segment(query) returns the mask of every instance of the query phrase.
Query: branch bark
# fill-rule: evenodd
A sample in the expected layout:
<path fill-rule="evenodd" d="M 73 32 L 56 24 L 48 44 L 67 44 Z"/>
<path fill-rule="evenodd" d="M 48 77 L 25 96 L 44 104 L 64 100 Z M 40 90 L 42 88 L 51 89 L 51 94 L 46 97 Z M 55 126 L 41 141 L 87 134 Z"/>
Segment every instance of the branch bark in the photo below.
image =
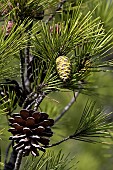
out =
<path fill-rule="evenodd" d="M 20 50 L 20 69 L 21 81 L 23 89 L 24 90 L 26 90 L 24 76 L 24 70 L 25 72 L 24 67 L 25 61 L 23 56 L 23 52 L 24 51 Z"/>
<path fill-rule="evenodd" d="M 70 139 L 70 136 L 67 137 L 63 139 L 62 140 L 50 145 L 46 146 L 45 147 L 45 148 L 49 148 L 55 146 L 56 146 Z"/>
<path fill-rule="evenodd" d="M 31 108 L 31 106 L 35 104 L 35 110 L 36 110 L 44 98 L 45 97 L 45 93 L 43 91 L 41 94 L 40 93 L 36 99 L 34 99 L 34 101 L 29 105 L 28 105 L 27 109 L 26 107 L 27 110 Z"/>
<path fill-rule="evenodd" d="M 87 138 L 85 138 L 81 136 L 80 135 L 80 138 L 78 134 L 74 134 L 72 135 L 71 135 L 53 144 L 46 146 L 44 147 L 47 148 L 48 148 L 56 146 L 70 139 L 77 140 L 90 143 L 97 143 L 97 142 L 96 140 L 92 140 Z M 98 143 L 102 143 L 100 142 L 98 142 Z"/>
<path fill-rule="evenodd" d="M 19 170 L 20 168 L 21 163 L 23 154 L 23 150 L 20 150 L 18 153 L 16 161 L 14 170 Z"/>

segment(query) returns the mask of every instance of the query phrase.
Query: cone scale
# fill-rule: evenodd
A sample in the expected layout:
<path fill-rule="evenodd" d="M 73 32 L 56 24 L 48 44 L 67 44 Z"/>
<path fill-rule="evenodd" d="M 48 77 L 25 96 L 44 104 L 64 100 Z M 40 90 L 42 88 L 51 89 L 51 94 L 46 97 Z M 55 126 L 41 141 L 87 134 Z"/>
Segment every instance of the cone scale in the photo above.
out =
<path fill-rule="evenodd" d="M 48 114 L 41 112 L 36 112 L 32 110 L 26 110 L 24 109 L 19 112 L 21 113 L 13 114 L 12 116 L 9 120 L 11 128 L 9 128 L 9 132 L 10 132 L 13 134 L 9 139 L 14 141 L 15 143 L 16 144 L 12 147 L 18 152 L 21 150 L 23 150 L 23 156 L 27 156 L 31 153 L 34 156 L 38 156 L 39 154 L 39 150 L 45 152 L 45 146 L 49 145 L 50 137 L 52 137 L 53 133 L 51 130 L 51 128 L 54 124 L 54 120 L 49 118 L 48 119 Z"/>

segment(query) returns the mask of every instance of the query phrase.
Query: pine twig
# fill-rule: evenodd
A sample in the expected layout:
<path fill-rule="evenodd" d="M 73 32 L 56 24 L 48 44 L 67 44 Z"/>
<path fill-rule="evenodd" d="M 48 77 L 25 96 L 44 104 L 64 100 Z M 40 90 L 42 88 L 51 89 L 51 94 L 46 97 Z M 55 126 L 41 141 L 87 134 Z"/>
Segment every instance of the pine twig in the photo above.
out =
<path fill-rule="evenodd" d="M 26 64 L 27 69 L 30 61 L 30 44 L 29 39 L 27 43 L 26 54 L 26 62 L 25 60 Z M 28 72 L 26 73 L 28 74 Z M 26 76 L 28 77 L 28 75 Z"/>
<path fill-rule="evenodd" d="M 37 111 L 38 107 L 38 99 L 36 99 L 34 106 L 34 111 Z"/>
<path fill-rule="evenodd" d="M 47 24 L 50 20 L 51 21 L 56 14 L 56 12 L 60 10 L 61 9 L 63 5 L 67 0 L 62 0 L 58 5 L 54 13 L 50 15 L 48 19 L 47 19 L 45 23 Z"/>
<path fill-rule="evenodd" d="M 41 94 L 40 93 L 36 99 L 34 99 L 34 101 L 29 105 L 28 105 L 27 109 L 26 107 L 27 110 L 31 108 L 33 105 L 33 104 L 37 104 L 35 106 L 35 108 L 36 106 L 35 111 L 37 107 L 38 109 L 38 107 L 44 98 L 45 97 L 45 93 L 43 91 Z"/>
<path fill-rule="evenodd" d="M 21 163 L 23 154 L 23 150 L 20 150 L 18 153 L 16 161 L 14 170 L 19 170 Z"/>
<path fill-rule="evenodd" d="M 79 91 L 75 92 L 75 95 L 74 96 L 68 104 L 66 107 L 65 105 L 65 107 L 61 113 L 55 120 L 54 122 L 56 123 L 57 122 L 61 119 L 70 108 L 74 103 L 76 100 L 79 94 Z"/>
<path fill-rule="evenodd" d="M 67 137 L 56 143 L 46 146 L 45 147 L 45 148 L 49 148 L 55 146 L 56 146 L 70 139 L 70 136 Z"/>
<path fill-rule="evenodd" d="M 40 94 L 39 95 L 37 101 L 36 99 L 37 103 L 37 107 L 38 107 L 44 98 L 45 97 L 45 93 L 43 92 Z"/>
<path fill-rule="evenodd" d="M 28 105 L 26 109 L 27 110 L 28 110 L 35 104 L 36 100 L 36 99 Z"/>
<path fill-rule="evenodd" d="M 28 35 L 28 39 L 27 46 L 25 50 L 26 50 L 25 57 L 25 61 L 26 71 L 26 75 L 25 79 L 27 80 L 27 85 L 25 82 L 25 84 L 28 88 L 30 91 L 31 85 L 31 84 L 29 80 L 29 75 L 27 69 L 28 71 L 28 67 L 30 62 L 30 44 L 31 46 L 30 38 L 31 34 L 29 32 Z M 30 26 L 29 30 L 32 28 L 33 24 L 33 22 Z"/>
<path fill-rule="evenodd" d="M 97 143 L 97 141 L 96 140 L 86 139 L 81 137 L 80 138 L 78 134 L 75 135 L 74 133 L 73 135 L 71 135 L 57 142 L 50 145 L 45 146 L 45 148 L 48 148 L 56 146 L 70 139 L 72 139 L 86 142 L 91 143 Z M 100 142 L 99 141 L 99 143 L 100 143 Z"/>
<path fill-rule="evenodd" d="M 34 92 L 32 92 L 28 95 L 27 96 L 23 103 L 22 108 L 25 109 L 26 109 L 26 103 L 33 98 L 35 100 L 37 98 L 37 94 Z M 32 106 L 32 102 L 30 105 Z M 34 101 L 33 102 L 34 104 Z"/>

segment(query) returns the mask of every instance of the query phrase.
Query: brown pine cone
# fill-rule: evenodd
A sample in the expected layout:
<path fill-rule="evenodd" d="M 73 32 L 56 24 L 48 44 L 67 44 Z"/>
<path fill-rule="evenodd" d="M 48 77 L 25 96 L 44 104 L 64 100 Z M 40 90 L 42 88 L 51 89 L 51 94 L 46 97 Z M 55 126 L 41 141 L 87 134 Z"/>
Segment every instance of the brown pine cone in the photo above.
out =
<path fill-rule="evenodd" d="M 16 142 L 15 146 L 14 144 L 14 149 L 18 152 L 19 150 L 23 150 L 23 156 L 28 156 L 30 152 L 34 156 L 38 156 L 39 154 L 38 150 L 40 150 L 44 152 L 45 150 L 44 146 L 47 146 L 49 143 L 50 139 L 49 139 L 53 134 L 50 127 L 54 125 L 54 120 L 49 118 L 48 119 L 48 114 L 41 112 L 36 112 L 32 110 L 24 110 L 24 109 L 19 112 L 21 113 L 15 113 L 9 120 L 11 128 L 8 131 L 12 133 L 14 135 L 10 137 L 10 140 L 12 140 Z"/>

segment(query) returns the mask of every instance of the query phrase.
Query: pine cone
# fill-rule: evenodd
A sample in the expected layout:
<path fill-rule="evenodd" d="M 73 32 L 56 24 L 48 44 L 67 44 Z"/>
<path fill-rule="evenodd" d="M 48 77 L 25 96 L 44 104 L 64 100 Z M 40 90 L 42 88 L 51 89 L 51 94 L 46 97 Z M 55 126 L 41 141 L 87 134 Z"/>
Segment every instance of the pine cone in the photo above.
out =
<path fill-rule="evenodd" d="M 38 150 L 45 152 L 45 150 L 44 146 L 47 146 L 49 143 L 50 139 L 49 139 L 53 134 L 50 127 L 54 125 L 54 120 L 48 118 L 48 114 L 41 112 L 36 112 L 32 110 L 24 110 L 24 109 L 19 112 L 21 113 L 16 113 L 9 119 L 10 125 L 13 127 L 8 130 L 8 131 L 12 133 L 14 135 L 9 138 L 9 139 L 14 141 L 17 143 L 14 145 L 14 149 L 18 152 L 19 150 L 23 150 L 23 156 L 28 156 L 30 152 L 34 156 L 38 156 L 39 154 Z"/>

